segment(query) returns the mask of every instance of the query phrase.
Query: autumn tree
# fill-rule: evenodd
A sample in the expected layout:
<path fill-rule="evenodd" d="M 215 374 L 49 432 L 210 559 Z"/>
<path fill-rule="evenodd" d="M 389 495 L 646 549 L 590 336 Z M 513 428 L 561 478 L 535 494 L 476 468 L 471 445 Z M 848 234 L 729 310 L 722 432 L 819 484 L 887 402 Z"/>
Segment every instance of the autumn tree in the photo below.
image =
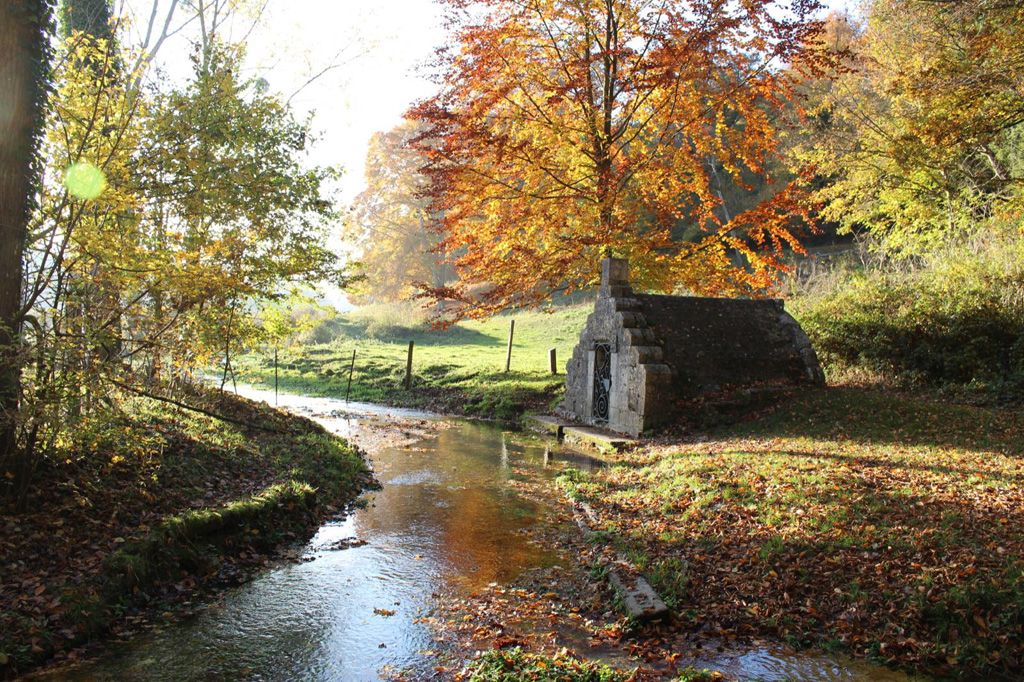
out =
<path fill-rule="evenodd" d="M 725 219 L 711 174 L 711 166 L 743 185 L 745 174 L 766 176 L 779 148 L 775 114 L 793 98 L 793 82 L 785 64 L 816 68 L 805 47 L 821 26 L 810 18 L 820 7 L 816 0 L 730 2 L 726 0 L 486 0 L 476 3 L 448 0 L 456 47 L 438 53 L 441 93 L 415 106 L 411 113 L 438 143 L 421 148 L 430 160 L 432 210 L 441 216 L 442 248 L 451 255 L 461 281 L 452 287 L 425 287 L 429 296 L 458 300 L 457 315 L 488 314 L 505 307 L 539 303 L 554 290 L 584 287 L 594 283 L 599 255 L 608 250 L 631 259 L 633 276 L 641 287 L 662 292 L 683 289 L 706 293 L 756 292 L 772 282 L 784 247 L 798 248 L 793 216 L 800 211 L 796 187 L 785 187 L 751 209 Z M 677 239 L 672 230 L 682 220 L 698 225 L 701 233 L 693 242 Z M 470 287 L 486 287 L 471 297 Z"/>
<path fill-rule="evenodd" d="M 425 282 L 434 287 L 442 287 L 452 278 L 450 270 L 443 262 L 443 254 L 437 251 L 438 235 L 430 226 L 436 216 L 431 215 L 428 198 L 424 194 L 428 180 L 420 171 L 427 159 L 409 143 L 423 133 L 423 128 L 410 121 L 406 121 L 390 131 L 377 133 L 370 139 L 365 166 L 366 189 L 357 196 L 353 204 L 352 220 L 348 223 L 346 236 L 361 250 L 358 261 L 365 280 L 356 290 L 356 297 L 379 301 L 409 300 L 414 293 L 413 282 Z"/>
<path fill-rule="evenodd" d="M 61 32 L 64 38 L 63 71 L 62 86 L 76 88 L 59 99 L 58 107 L 79 107 L 73 116 L 64 111 L 60 115 L 66 126 L 63 131 L 64 139 L 58 172 L 65 174 L 71 169 L 94 168 L 102 174 L 104 169 L 90 164 L 99 163 L 111 173 L 117 165 L 115 157 L 131 153 L 130 138 L 124 138 L 140 104 L 139 94 L 124 75 L 124 68 L 117 45 L 109 0 L 64 0 L 59 7 Z M 66 285 L 69 293 L 67 328 L 73 328 L 79 340 L 93 345 L 88 352 L 106 363 L 116 363 L 122 350 L 122 328 L 120 278 L 113 260 L 91 255 L 109 244 L 120 251 L 128 246 L 114 235 L 126 235 L 125 225 L 110 225 L 135 220 L 130 210 L 112 210 L 109 201 L 84 201 L 73 220 L 93 223 L 91 229 L 78 232 L 104 235 L 100 243 L 87 246 L 75 239 L 80 266 Z"/>
<path fill-rule="evenodd" d="M 257 79 L 242 77 L 243 49 L 212 40 L 194 51 L 195 77 L 174 88 L 162 80 L 141 89 L 142 75 L 128 65 L 146 69 L 146 60 L 116 41 L 73 30 L 60 45 L 62 56 L 52 74 L 54 88 L 42 151 L 45 164 L 28 230 L 23 232 L 21 320 L 30 323 L 31 333 L 21 335 L 20 356 L 32 359 L 15 374 L 20 384 L 20 447 L 28 474 L 82 418 L 147 379 L 167 379 L 207 365 L 219 354 L 227 360 L 247 342 L 265 333 L 257 318 L 260 308 L 312 283 L 339 276 L 335 255 L 325 248 L 325 233 L 337 217 L 328 187 L 337 171 L 308 164 L 304 158 L 312 140 L 307 122 L 296 118 L 285 102 Z M 19 473 L 11 491 L 23 496 L 27 478 Z"/>
<path fill-rule="evenodd" d="M 193 52 L 194 78 L 187 86 L 156 96 L 139 155 L 147 161 L 136 173 L 148 207 L 142 225 L 153 238 L 153 263 L 146 289 L 153 310 L 147 337 L 155 346 L 173 354 L 179 364 L 200 365 L 219 352 L 228 358 L 248 334 L 258 331 L 251 314 L 262 302 L 276 300 L 294 288 L 341 276 L 334 253 L 326 247 L 326 232 L 337 218 L 328 185 L 337 175 L 335 168 L 309 166 L 303 161 L 312 139 L 307 123 L 296 119 L 287 105 L 258 80 L 241 77 L 242 51 L 237 47 L 216 42 Z"/>
<path fill-rule="evenodd" d="M 838 76 L 818 110 L 828 114 L 806 157 L 837 180 L 817 193 L 826 204 L 825 215 L 851 228 L 859 225 L 871 230 L 893 251 L 913 256 L 971 231 L 983 217 L 998 215 L 1018 215 L 1021 208 L 1022 156 L 1019 140 L 1024 122 L 1024 96 L 1019 87 L 1024 74 L 1024 4 L 1002 0 L 876 0 L 869 5 L 863 33 L 852 42 L 851 71 Z"/>

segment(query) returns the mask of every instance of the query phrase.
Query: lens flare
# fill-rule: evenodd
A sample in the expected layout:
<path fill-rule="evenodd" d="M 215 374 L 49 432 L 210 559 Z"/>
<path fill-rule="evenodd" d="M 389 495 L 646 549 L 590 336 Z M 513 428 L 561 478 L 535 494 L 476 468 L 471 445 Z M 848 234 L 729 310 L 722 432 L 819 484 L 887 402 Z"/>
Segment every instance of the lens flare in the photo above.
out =
<path fill-rule="evenodd" d="M 89 162 L 79 162 L 70 166 L 67 170 L 64 183 L 69 192 L 78 199 L 91 200 L 98 198 L 106 187 L 106 181 L 103 171 Z"/>

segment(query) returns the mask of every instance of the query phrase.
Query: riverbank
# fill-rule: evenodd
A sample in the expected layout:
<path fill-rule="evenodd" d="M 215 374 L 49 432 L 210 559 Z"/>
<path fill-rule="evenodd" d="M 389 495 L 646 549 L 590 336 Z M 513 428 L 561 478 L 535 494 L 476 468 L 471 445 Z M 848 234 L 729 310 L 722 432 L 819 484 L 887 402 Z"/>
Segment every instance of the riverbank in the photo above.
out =
<path fill-rule="evenodd" d="M 803 391 L 753 421 L 715 429 L 662 435 L 636 450 L 612 457 L 607 468 L 560 478 L 568 495 L 589 503 L 601 521 L 597 529 L 610 545 L 633 561 L 672 608 L 677 620 L 669 630 L 639 643 L 662 659 L 691 647 L 694 634 L 738 641 L 771 640 L 847 653 L 901 668 L 959 677 L 1018 679 L 1024 654 L 1024 414 L 1020 410 L 950 404 L 906 393 L 841 387 Z"/>
<path fill-rule="evenodd" d="M 19 674 L 46 660 L 73 661 L 87 654 L 95 642 L 129 636 L 157 618 L 188 610 L 208 590 L 240 582 L 270 559 L 280 547 L 305 541 L 326 518 L 339 513 L 373 480 L 358 449 L 309 420 L 234 396 L 206 390 L 188 395 L 185 402 L 231 420 L 226 421 L 145 398 L 124 398 L 118 409 L 96 414 L 36 474 L 26 509 L 1 511 L 0 530 L 0 673 L 4 678 Z"/>
<path fill-rule="evenodd" d="M 596 628 L 653 659 L 693 650 L 689 637 L 721 634 L 725 641 L 758 639 L 841 652 L 903 668 L 958 675 L 1006 673 L 1024 661 L 1021 629 L 1024 624 L 1024 598 L 1021 502 L 1024 417 L 1018 407 L 1001 407 L 994 401 L 975 406 L 952 403 L 936 392 L 901 392 L 879 388 L 836 387 L 800 393 L 742 425 L 714 426 L 737 418 L 703 409 L 700 423 L 680 423 L 636 451 L 619 456 L 607 470 L 564 480 L 566 489 L 589 500 L 605 521 L 601 536 L 637 564 L 679 615 L 676 637 L 629 638 L 619 626 Z M 416 377 L 418 389 L 407 393 L 401 384 L 405 345 L 364 338 L 357 350 L 355 385 L 369 383 L 382 403 L 426 405 L 441 413 L 514 418 L 528 408 L 547 412 L 564 379 L 533 368 L 534 385 L 516 386 L 517 374 L 467 365 L 472 349 L 461 330 L 418 343 L 434 352 L 432 370 Z M 282 371 L 282 385 L 343 396 L 347 346 L 334 342 L 293 350 L 303 361 Z M 522 326 L 539 329 L 547 318 L 551 333 L 528 342 L 536 357 L 549 339 L 561 339 L 562 311 Z M 486 335 L 492 364 L 503 363 L 502 320 Z M 479 614 L 475 605 L 466 612 L 476 621 L 502 617 L 500 606 Z M 354 344 L 361 332 L 349 330 L 347 338 Z M 591 612 L 606 605 L 576 605 Z M 367 375 L 359 376 L 361 362 L 370 366 Z"/>

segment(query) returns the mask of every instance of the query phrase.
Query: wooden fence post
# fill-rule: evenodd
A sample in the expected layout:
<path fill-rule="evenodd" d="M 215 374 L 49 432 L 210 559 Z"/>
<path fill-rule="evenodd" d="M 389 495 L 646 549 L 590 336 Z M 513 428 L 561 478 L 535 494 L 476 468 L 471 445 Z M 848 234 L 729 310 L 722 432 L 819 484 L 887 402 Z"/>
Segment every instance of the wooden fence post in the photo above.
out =
<path fill-rule="evenodd" d="M 408 351 L 405 381 L 405 389 L 410 391 L 412 379 L 412 370 L 413 358 L 414 340 L 409 341 Z"/>
<path fill-rule="evenodd" d="M 554 375 L 558 374 L 557 362 L 556 353 L 556 348 L 550 348 L 548 352 L 548 356 L 550 373 Z"/>
<path fill-rule="evenodd" d="M 275 406 L 278 406 L 278 350 L 275 346 L 274 353 L 274 376 L 275 402 Z"/>
<path fill-rule="evenodd" d="M 356 350 L 354 347 L 353 351 L 350 365 L 350 369 L 347 386 L 346 393 L 346 403 L 349 403 L 349 398 L 352 379 L 354 367 L 354 363 L 356 355 Z"/>
<path fill-rule="evenodd" d="M 505 372 L 508 372 L 510 369 L 510 365 L 512 352 L 512 348 L 514 332 L 514 319 L 510 320 L 508 343 L 505 368 Z"/>

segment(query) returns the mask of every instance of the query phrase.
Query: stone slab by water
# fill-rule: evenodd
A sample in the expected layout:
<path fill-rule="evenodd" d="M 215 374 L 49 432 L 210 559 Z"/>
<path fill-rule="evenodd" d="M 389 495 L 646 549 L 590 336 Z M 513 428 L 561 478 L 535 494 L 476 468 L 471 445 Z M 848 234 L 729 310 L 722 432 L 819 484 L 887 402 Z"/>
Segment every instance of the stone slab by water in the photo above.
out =
<path fill-rule="evenodd" d="M 569 443 L 595 447 L 603 452 L 618 452 L 633 446 L 637 441 L 605 430 L 587 426 L 568 426 L 563 429 L 563 435 L 565 442 Z"/>
<path fill-rule="evenodd" d="M 563 431 L 565 427 L 574 425 L 573 422 L 558 417 L 547 415 L 531 415 L 526 418 L 526 423 L 530 429 L 542 433 L 550 434 L 559 439 L 563 438 Z"/>
<path fill-rule="evenodd" d="M 607 565 L 609 581 L 621 599 L 627 615 L 632 619 L 639 621 L 648 621 L 661 619 L 669 615 L 668 607 L 646 580 L 636 572 L 635 567 L 626 565 L 624 561 L 619 560 L 622 566 L 618 566 L 614 563 Z M 592 508 L 584 502 L 580 502 L 574 517 L 585 537 L 594 538 L 594 533 L 589 524 L 600 523 Z"/>

